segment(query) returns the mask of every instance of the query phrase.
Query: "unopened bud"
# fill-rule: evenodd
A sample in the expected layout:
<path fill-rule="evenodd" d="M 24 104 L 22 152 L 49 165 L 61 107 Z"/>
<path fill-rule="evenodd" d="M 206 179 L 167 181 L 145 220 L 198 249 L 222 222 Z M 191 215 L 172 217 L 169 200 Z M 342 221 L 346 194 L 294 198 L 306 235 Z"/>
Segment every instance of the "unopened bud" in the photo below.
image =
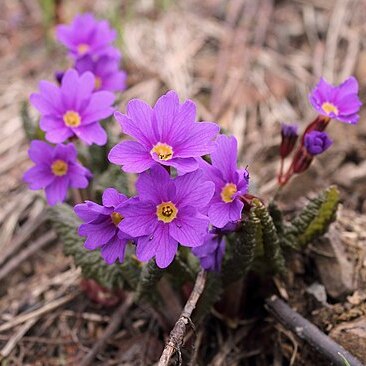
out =
<path fill-rule="evenodd" d="M 282 139 L 280 147 L 280 155 L 282 159 L 286 158 L 293 150 L 295 146 L 296 142 L 298 138 L 298 125 L 284 124 L 285 123 L 281 124 L 281 135 Z"/>

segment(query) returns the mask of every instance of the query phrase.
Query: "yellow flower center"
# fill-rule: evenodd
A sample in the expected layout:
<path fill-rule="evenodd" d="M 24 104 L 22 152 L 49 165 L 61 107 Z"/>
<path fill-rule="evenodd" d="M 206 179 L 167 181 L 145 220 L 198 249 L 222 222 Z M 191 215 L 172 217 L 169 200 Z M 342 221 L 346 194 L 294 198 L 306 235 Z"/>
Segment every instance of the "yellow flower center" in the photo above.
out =
<path fill-rule="evenodd" d="M 72 111 L 68 111 L 64 114 L 63 119 L 64 121 L 66 126 L 71 127 L 78 127 L 81 123 L 81 119 L 80 115 L 76 112 Z"/>
<path fill-rule="evenodd" d="M 123 216 L 120 214 L 116 212 L 112 212 L 111 217 L 112 221 L 115 226 L 119 226 L 117 225 L 123 220 Z"/>
<path fill-rule="evenodd" d="M 84 54 L 89 51 L 90 47 L 88 44 L 82 43 L 80 44 L 79 44 L 77 48 L 78 52 L 80 55 Z"/>
<path fill-rule="evenodd" d="M 233 201 L 233 196 L 237 191 L 237 187 L 235 184 L 231 183 L 227 183 L 222 189 L 221 194 L 220 193 L 223 202 L 228 203 L 229 203 Z"/>
<path fill-rule="evenodd" d="M 156 214 L 158 218 L 158 220 L 162 221 L 165 223 L 169 223 L 173 221 L 177 216 L 178 210 L 174 204 L 170 201 L 168 202 L 163 202 L 157 206 L 156 210 Z"/>
<path fill-rule="evenodd" d="M 53 162 L 51 166 L 52 173 L 57 176 L 62 176 L 66 174 L 68 170 L 68 165 L 65 161 L 61 160 L 57 160 Z"/>
<path fill-rule="evenodd" d="M 95 78 L 95 82 L 94 89 L 97 90 L 101 88 L 102 84 L 102 80 L 101 78 L 96 76 Z"/>
<path fill-rule="evenodd" d="M 160 160 L 168 160 L 172 159 L 173 155 L 173 151 L 172 147 L 167 144 L 158 142 L 160 143 L 155 144 L 151 151 L 151 154 L 156 153 L 158 156 Z"/>
<path fill-rule="evenodd" d="M 339 111 L 337 107 L 333 104 L 328 102 L 324 102 L 322 105 L 322 108 L 325 113 L 329 114 L 333 112 L 336 115 L 338 115 Z"/>

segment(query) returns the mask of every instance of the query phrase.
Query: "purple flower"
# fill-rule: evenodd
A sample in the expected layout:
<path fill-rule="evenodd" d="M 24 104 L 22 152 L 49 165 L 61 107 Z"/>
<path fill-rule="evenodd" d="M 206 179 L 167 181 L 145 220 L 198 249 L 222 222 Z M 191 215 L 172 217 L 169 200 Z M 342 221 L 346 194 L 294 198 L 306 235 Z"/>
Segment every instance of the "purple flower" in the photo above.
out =
<path fill-rule="evenodd" d="M 214 140 L 219 130 L 218 124 L 207 122 L 195 122 L 196 110 L 195 104 L 189 100 L 180 105 L 177 93 L 171 91 L 160 97 L 153 108 L 142 101 L 135 99 L 130 101 L 127 106 L 127 114 L 116 112 L 115 117 L 121 125 L 123 132 L 133 137 L 136 141 L 125 141 L 113 147 L 109 154 L 109 160 L 116 165 L 121 165 L 124 172 L 140 173 L 148 169 L 156 163 L 174 167 L 182 174 L 198 169 L 198 163 L 196 158 L 212 152 L 215 145 Z"/>
<path fill-rule="evenodd" d="M 57 81 L 58 85 L 61 85 L 63 76 L 64 76 L 65 72 L 60 70 L 58 72 L 57 70 L 54 74 L 55 80 Z"/>
<path fill-rule="evenodd" d="M 305 135 L 304 145 L 308 153 L 313 156 L 317 155 L 322 153 L 329 148 L 332 144 L 333 143 L 326 132 L 314 131 L 310 132 Z"/>
<path fill-rule="evenodd" d="M 281 137 L 282 139 L 280 147 L 280 155 L 283 159 L 287 157 L 292 151 L 296 143 L 298 136 L 298 126 L 294 124 L 288 124 L 282 123 L 281 126 Z"/>
<path fill-rule="evenodd" d="M 89 54 L 93 56 L 109 55 L 117 58 L 120 55 L 118 50 L 111 46 L 111 44 L 116 38 L 117 34 L 115 30 L 111 28 L 108 22 L 104 20 L 100 21 L 96 20 L 92 14 L 86 13 L 75 17 L 73 21 L 70 25 L 61 25 L 57 26 L 56 33 L 57 38 L 63 45 L 67 47 L 71 55 L 77 58 L 84 55 Z"/>
<path fill-rule="evenodd" d="M 124 259 L 125 251 L 127 244 L 131 237 L 119 229 L 119 224 L 124 219 L 120 213 L 116 212 L 116 208 L 129 199 L 125 196 L 113 188 L 109 188 L 104 191 L 102 198 L 103 206 L 90 201 L 75 206 L 74 211 L 85 223 L 79 226 L 78 234 L 82 236 L 86 236 L 85 247 L 90 250 L 101 248 L 101 254 L 106 263 L 112 264 L 117 260 L 122 263 Z"/>
<path fill-rule="evenodd" d="M 214 232 L 210 232 L 205 236 L 204 240 L 204 244 L 200 246 L 192 248 L 192 252 L 195 256 L 199 258 L 202 269 L 203 268 L 206 270 L 218 272 L 221 271 L 222 260 L 224 256 L 225 252 L 225 240 L 222 235 L 220 235 Z"/>
<path fill-rule="evenodd" d="M 242 170 L 237 168 L 237 140 L 233 137 L 228 137 L 224 135 L 219 135 L 217 139 L 217 148 L 211 155 L 212 165 L 209 164 L 202 160 L 200 164 L 208 179 L 214 182 L 215 186 L 215 193 L 209 205 L 208 214 L 211 224 L 219 228 L 223 228 L 227 223 L 240 220 L 243 207 L 243 203 L 239 197 L 247 193 L 249 182 L 249 174 L 246 169 Z"/>
<path fill-rule="evenodd" d="M 203 181 L 203 174 L 200 170 L 172 179 L 167 171 L 161 166 L 156 164 L 147 172 L 142 173 L 139 177 L 136 184 L 139 201 L 129 202 L 116 210 L 124 215 L 124 220 L 119 224 L 120 229 L 137 239 L 136 255 L 139 260 L 147 261 L 155 256 L 157 265 L 161 268 L 167 267 L 173 260 L 178 248 L 178 243 L 184 246 L 193 247 L 202 245 L 208 230 L 209 220 L 201 212 L 211 199 L 214 189 L 213 182 Z"/>
<path fill-rule="evenodd" d="M 99 145 L 104 145 L 107 140 L 107 134 L 101 126 L 99 121 L 110 116 L 114 112 L 113 104 L 115 97 L 113 93 L 105 91 L 93 92 L 95 83 L 95 79 L 92 73 L 87 72 L 80 76 L 75 70 L 69 69 L 62 78 L 62 83 L 60 87 L 46 81 L 41 81 L 39 84 L 40 93 L 35 93 L 31 95 L 30 100 L 33 106 L 38 109 L 42 116 L 40 123 L 41 129 L 46 132 L 46 139 L 51 142 L 56 143 L 60 143 L 75 135 L 88 144 L 95 143 Z"/>
<path fill-rule="evenodd" d="M 47 200 L 50 206 L 65 200 L 69 188 L 86 188 L 88 185 L 88 179 L 92 176 L 89 170 L 77 163 L 77 152 L 72 142 L 66 145 L 60 144 L 54 147 L 42 141 L 34 140 L 31 143 L 28 153 L 30 158 L 36 165 L 28 170 L 24 175 L 23 179 L 29 184 L 29 188 L 33 190 L 45 189 Z"/>
<path fill-rule="evenodd" d="M 338 86 L 334 86 L 328 83 L 322 78 L 309 96 L 310 103 L 320 114 L 327 117 L 336 119 L 340 121 L 352 124 L 357 124 L 359 117 L 358 112 L 362 104 L 358 96 L 358 89 L 359 89 L 357 80 L 353 77 L 349 77 L 347 80 Z"/>
<path fill-rule="evenodd" d="M 85 55 L 84 57 L 78 59 L 75 64 L 75 68 L 81 76 L 84 72 L 89 71 L 93 73 L 95 77 L 95 85 L 94 90 L 123 91 L 126 87 L 126 73 L 119 70 L 119 66 L 120 60 L 117 58 L 110 57 L 106 55 L 102 56 L 95 60 L 89 55 Z"/>

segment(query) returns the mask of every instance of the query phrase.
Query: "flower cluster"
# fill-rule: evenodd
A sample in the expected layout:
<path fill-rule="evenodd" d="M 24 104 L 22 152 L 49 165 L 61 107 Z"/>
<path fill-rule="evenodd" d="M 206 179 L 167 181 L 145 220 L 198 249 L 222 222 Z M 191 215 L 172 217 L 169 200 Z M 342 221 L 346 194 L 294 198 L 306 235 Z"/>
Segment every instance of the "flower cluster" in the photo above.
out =
<path fill-rule="evenodd" d="M 114 253 L 122 252 L 121 238 L 131 238 L 136 248 L 136 255 L 139 260 L 146 261 L 155 258 L 157 265 L 162 268 L 167 267 L 173 260 L 180 245 L 192 248 L 192 252 L 199 258 L 204 269 L 219 270 L 224 253 L 225 245 L 221 231 L 224 227 L 240 220 L 244 204 L 242 200 L 248 189 L 249 177 L 247 170 L 237 169 L 237 142 L 235 138 L 219 135 L 219 126 L 214 122 L 196 122 L 196 104 L 190 100 L 180 103 L 178 96 L 173 90 L 159 98 L 153 108 L 139 99 L 128 102 L 126 115 L 116 111 L 115 117 L 120 124 L 123 132 L 133 139 L 123 141 L 111 149 L 108 159 L 114 164 L 121 166 L 124 172 L 139 174 L 136 184 L 137 195 L 125 200 L 107 211 L 103 200 L 103 207 L 90 202 L 76 206 L 75 211 L 85 223 L 79 228 L 79 234 L 88 237 L 85 246 L 89 249 L 102 248 L 102 256 L 106 246 L 110 251 L 115 247 Z M 203 156 L 211 156 L 211 165 L 203 160 Z M 109 258 L 123 260 L 123 254 Z M 103 236 L 95 236 L 96 227 Z"/>
<path fill-rule="evenodd" d="M 57 39 L 68 48 L 69 52 L 75 63 L 73 68 L 61 73 L 57 73 L 60 86 L 44 80 L 39 83 L 39 92 L 30 95 L 30 102 L 41 114 L 39 125 L 41 130 L 45 131 L 45 138 L 49 143 L 58 144 L 54 147 L 40 141 L 35 141 L 31 144 L 29 155 L 36 165 L 25 174 L 24 179 L 29 185 L 29 189 L 45 189 L 48 203 L 51 205 L 66 200 L 68 188 L 87 188 L 91 173 L 76 162 L 77 151 L 72 143 L 62 145 L 71 140 L 79 140 L 87 145 L 95 144 L 104 146 L 107 142 L 107 134 L 100 122 L 113 114 L 115 110 L 113 106 L 116 97 L 112 92 L 124 90 L 126 74 L 119 70 L 121 54 L 112 44 L 116 37 L 116 31 L 112 29 L 106 21 L 98 21 L 90 14 L 76 16 L 71 25 L 61 25 L 57 27 Z M 67 157 L 64 151 L 69 152 Z"/>
<path fill-rule="evenodd" d="M 123 91 L 126 86 L 126 73 L 118 68 L 121 60 L 121 53 L 111 44 L 115 41 L 117 34 L 115 30 L 111 28 L 106 20 L 97 21 L 91 13 L 76 16 L 71 25 L 58 25 L 56 32 L 57 38 L 68 50 L 70 55 L 74 61 L 74 67 L 80 75 L 88 71 L 93 73 L 94 77 L 94 90 Z"/>
<path fill-rule="evenodd" d="M 319 113 L 316 119 L 307 126 L 302 136 L 300 145 L 295 153 L 291 164 L 286 173 L 283 172 L 284 164 L 284 159 L 291 153 L 295 146 L 298 137 L 297 130 L 297 126 L 283 124 L 281 130 L 281 135 L 282 139 L 280 147 L 280 154 L 281 160 L 280 171 L 278 177 L 278 181 L 281 186 L 285 185 L 293 175 L 304 172 L 310 165 L 314 157 L 324 152 L 332 145 L 332 141 L 324 131 L 332 118 L 350 124 L 356 124 L 359 119 L 359 110 L 362 104 L 358 96 L 358 82 L 354 77 L 350 77 L 338 86 L 334 86 L 328 83 L 322 77 L 309 96 L 309 100 L 314 109 Z"/>
<path fill-rule="evenodd" d="M 35 165 L 25 173 L 24 178 L 30 189 L 44 189 L 48 203 L 52 205 L 65 200 L 69 189 L 86 189 L 92 176 L 91 172 L 77 161 L 77 147 L 82 147 L 81 161 L 89 163 L 93 160 L 88 145 L 103 145 L 107 144 L 107 134 L 100 122 L 113 114 L 125 137 L 108 152 L 102 150 L 104 160 L 121 167 L 121 174 L 130 173 L 137 174 L 135 196 L 128 197 L 111 186 L 104 191 L 101 204 L 88 200 L 77 203 L 73 209 L 82 222 L 78 230 L 79 235 L 85 237 L 85 249 L 99 250 L 106 263 L 123 262 L 129 244 L 140 261 L 148 261 L 154 258 L 159 268 L 165 268 L 172 263 L 180 247 L 187 247 L 198 259 L 205 270 L 220 271 L 226 248 L 225 236 L 238 228 L 252 196 L 248 194 L 249 174 L 247 169 L 239 168 L 237 164 L 238 152 L 237 139 L 220 134 L 220 127 L 214 122 L 196 121 L 196 104 L 190 100 L 181 102 L 176 92 L 170 91 L 158 99 L 153 107 L 136 98 L 128 102 L 125 114 L 114 110 L 115 92 L 124 90 L 126 75 L 119 67 L 121 54 L 112 44 L 117 34 L 106 21 L 98 21 L 90 14 L 78 15 L 71 24 L 57 26 L 57 39 L 66 47 L 75 67 L 57 75 L 59 86 L 43 80 L 39 85 L 39 92 L 31 95 L 30 102 L 41 114 L 39 126 L 45 133 L 45 139 L 53 145 L 37 140 L 30 143 L 29 156 Z M 320 115 L 307 127 L 300 140 L 295 125 L 282 125 L 281 162 L 279 184 L 284 186 L 293 174 L 306 171 L 315 156 L 328 149 L 333 142 L 324 131 L 331 118 L 353 124 L 357 122 L 360 105 L 357 81 L 351 77 L 336 88 L 321 79 L 309 99 Z M 293 160 L 287 172 L 283 172 L 283 162 L 293 151 L 298 140 L 300 144 L 295 151 Z M 81 196 L 87 199 L 90 192 L 84 191 Z"/>

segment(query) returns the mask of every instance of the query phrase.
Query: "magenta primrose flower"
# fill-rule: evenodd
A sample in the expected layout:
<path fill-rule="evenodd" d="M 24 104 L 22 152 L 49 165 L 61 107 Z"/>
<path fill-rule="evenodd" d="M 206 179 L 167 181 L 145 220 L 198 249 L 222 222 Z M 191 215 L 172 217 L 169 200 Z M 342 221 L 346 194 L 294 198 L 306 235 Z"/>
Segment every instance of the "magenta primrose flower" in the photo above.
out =
<path fill-rule="evenodd" d="M 318 155 L 322 153 L 326 150 L 332 145 L 333 141 L 331 140 L 326 132 L 312 131 L 305 135 L 304 144 L 305 147 L 308 153 L 313 156 Z"/>
<path fill-rule="evenodd" d="M 180 105 L 177 93 L 171 91 L 160 97 L 153 108 L 142 101 L 135 99 L 129 102 L 127 106 L 127 114 L 116 112 L 115 117 L 120 124 L 124 133 L 134 138 L 136 141 L 124 141 L 112 148 L 109 154 L 109 161 L 117 165 L 121 165 L 124 172 L 140 173 L 148 169 L 156 163 L 176 168 L 181 175 L 198 169 L 197 157 L 211 153 L 215 146 L 214 139 L 219 131 L 218 125 L 210 122 L 195 122 L 196 110 L 195 104 L 189 100 Z"/>
<path fill-rule="evenodd" d="M 110 44 L 116 39 L 117 33 L 114 29 L 112 29 L 107 21 L 103 20 L 99 21 L 90 13 L 86 13 L 81 15 L 76 16 L 70 25 L 59 25 L 56 29 L 56 34 L 58 41 L 68 48 L 70 54 L 76 58 L 89 54 L 93 56 L 110 55 L 108 56 L 116 57 L 120 56 L 119 51 Z"/>
<path fill-rule="evenodd" d="M 82 236 L 86 236 L 85 247 L 90 250 L 101 248 L 101 254 L 106 263 L 112 264 L 117 260 L 122 263 L 124 259 L 125 251 L 127 244 L 131 237 L 119 229 L 119 224 L 124 219 L 122 215 L 115 211 L 117 207 L 128 200 L 126 196 L 120 193 L 115 188 L 109 188 L 104 191 L 102 198 L 103 206 L 87 200 L 85 203 L 76 205 L 73 210 L 85 223 L 79 226 L 78 233 Z"/>
<path fill-rule="evenodd" d="M 338 86 L 334 86 L 326 82 L 324 78 L 322 78 L 309 96 L 310 102 L 317 112 L 326 117 L 337 119 L 337 120 L 351 124 L 356 124 L 359 119 L 358 113 L 362 104 L 358 96 L 358 92 L 359 88 L 357 80 L 353 77 L 349 77 L 348 79 Z"/>
<path fill-rule="evenodd" d="M 71 143 L 65 145 L 59 144 L 54 147 L 42 141 L 37 140 L 33 140 L 30 145 L 28 152 L 30 158 L 36 165 L 28 170 L 24 175 L 23 180 L 27 182 L 31 190 L 45 189 L 46 196 L 48 204 L 54 205 L 65 200 L 69 188 L 86 188 L 88 185 L 88 180 L 92 175 L 88 169 L 77 163 L 77 152 L 74 145 Z"/>
<path fill-rule="evenodd" d="M 119 70 L 120 59 L 104 55 L 95 60 L 89 55 L 85 55 L 77 60 L 75 64 L 75 68 L 80 75 L 88 71 L 92 72 L 95 77 L 95 85 L 94 90 L 108 90 L 113 92 L 118 91 L 123 91 L 126 87 L 126 72 Z"/>
<path fill-rule="evenodd" d="M 46 132 L 46 139 L 53 143 L 60 143 L 75 135 L 89 145 L 93 143 L 100 145 L 104 145 L 107 140 L 107 135 L 104 129 L 100 125 L 99 121 L 112 115 L 114 111 L 113 105 L 115 98 L 113 93 L 106 91 L 93 92 L 95 84 L 95 78 L 91 72 L 87 72 L 80 76 L 75 70 L 69 69 L 63 77 L 60 88 L 54 84 L 47 81 L 41 81 L 39 84 L 40 93 L 33 93 L 30 97 L 30 101 L 35 108 L 41 113 L 40 128 Z"/>
<path fill-rule="evenodd" d="M 204 237 L 204 244 L 200 246 L 192 248 L 192 252 L 195 256 L 199 258 L 201 267 L 205 269 L 205 270 L 218 272 L 221 271 L 222 262 L 225 252 L 225 240 L 222 235 L 215 233 L 215 231 L 211 231 Z"/>
<path fill-rule="evenodd" d="M 173 260 L 178 248 L 178 243 L 184 246 L 191 247 L 202 245 L 208 230 L 209 218 L 201 213 L 212 197 L 214 190 L 214 183 L 203 180 L 203 174 L 200 170 L 172 179 L 169 174 L 162 166 L 155 164 L 149 171 L 141 174 L 138 179 L 136 185 L 139 201 L 129 201 L 115 210 L 124 217 L 119 225 L 120 229 L 131 236 L 137 238 L 136 257 L 142 261 L 147 261 L 155 256 L 157 265 L 161 268 L 167 267 Z"/>
<path fill-rule="evenodd" d="M 239 197 L 248 192 L 249 180 L 249 172 L 245 169 L 242 170 L 237 168 L 237 141 L 234 136 L 230 137 L 223 135 L 219 135 L 217 139 L 217 148 L 211 155 L 212 165 L 208 164 L 202 159 L 200 164 L 208 179 L 215 183 L 215 193 L 209 205 L 208 212 L 208 216 L 212 225 L 219 228 L 223 228 L 228 223 L 240 220 L 243 207 L 243 203 Z"/>

